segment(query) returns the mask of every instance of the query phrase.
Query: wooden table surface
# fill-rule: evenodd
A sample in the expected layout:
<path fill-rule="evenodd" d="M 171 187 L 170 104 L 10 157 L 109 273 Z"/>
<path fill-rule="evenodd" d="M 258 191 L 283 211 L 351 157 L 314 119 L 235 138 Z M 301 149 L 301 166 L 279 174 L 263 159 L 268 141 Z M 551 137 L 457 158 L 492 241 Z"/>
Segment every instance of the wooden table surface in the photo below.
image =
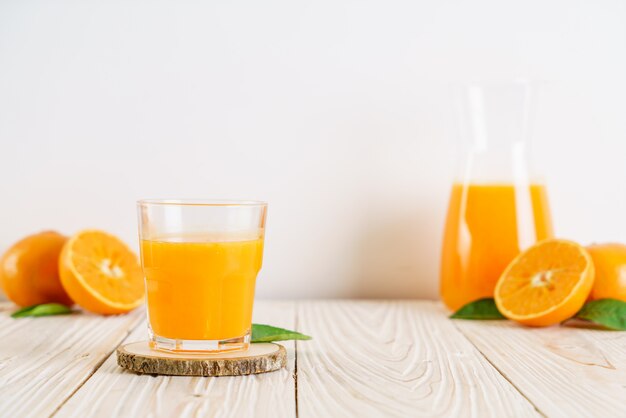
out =
<path fill-rule="evenodd" d="M 218 417 L 336 417 L 492 416 L 605 417 L 626 416 L 626 333 L 578 327 L 525 328 L 506 321 L 452 321 L 439 303 L 424 301 L 325 301 L 261 302 L 255 304 L 255 321 L 299 330 L 313 336 L 312 341 L 284 343 L 290 355 L 287 368 L 278 372 L 254 376 L 208 378 L 135 375 L 117 367 L 114 350 L 121 343 L 146 339 L 144 312 L 140 310 L 124 316 L 104 317 L 87 314 L 51 317 L 13 319 L 8 316 L 15 307 L 8 303 L 0 304 L 0 416 L 7 417 Z"/>

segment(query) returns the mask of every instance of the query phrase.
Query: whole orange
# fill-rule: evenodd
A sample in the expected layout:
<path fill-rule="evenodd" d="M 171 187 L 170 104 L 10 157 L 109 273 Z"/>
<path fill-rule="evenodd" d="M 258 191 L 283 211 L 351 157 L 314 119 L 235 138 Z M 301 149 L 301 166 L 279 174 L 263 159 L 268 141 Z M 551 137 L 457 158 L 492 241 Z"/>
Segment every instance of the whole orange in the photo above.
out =
<path fill-rule="evenodd" d="M 54 231 L 45 231 L 40 233 L 25 237 L 7 250 L 0 260 L 0 283 L 7 297 L 16 304 L 24 307 L 37 304 L 55 302 L 72 305 L 73 303 L 61 284 L 58 271 L 58 260 L 63 246 L 68 238 Z"/>
<path fill-rule="evenodd" d="M 596 273 L 595 281 L 590 294 L 589 299 L 594 300 L 606 298 L 611 298 L 626 301 L 626 245 L 615 243 L 609 243 L 605 244 L 597 244 L 586 247 L 591 256 L 595 267 Z"/>

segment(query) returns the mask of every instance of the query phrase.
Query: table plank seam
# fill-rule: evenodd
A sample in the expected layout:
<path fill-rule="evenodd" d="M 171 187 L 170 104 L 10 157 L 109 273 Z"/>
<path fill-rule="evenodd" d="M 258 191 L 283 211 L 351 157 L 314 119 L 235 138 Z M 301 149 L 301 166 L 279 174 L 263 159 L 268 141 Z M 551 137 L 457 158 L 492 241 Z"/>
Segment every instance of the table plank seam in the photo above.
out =
<path fill-rule="evenodd" d="M 295 417 L 297 418 L 299 417 L 298 404 L 298 340 L 294 340 L 294 370 L 293 374 L 294 384 L 294 390 L 295 412 Z M 298 314 L 299 308 L 298 301 L 294 305 L 294 317 L 295 315 L 294 324 L 294 329 L 299 332 Z"/>
<path fill-rule="evenodd" d="M 112 348 L 95 366 L 86 378 L 61 402 L 50 415 L 49 417 L 53 418 L 68 401 L 87 383 L 102 366 L 112 355 L 115 355 L 116 350 L 135 329 L 142 324 L 142 321 L 137 321 L 131 328 L 127 329 L 125 334 L 120 338 L 119 343 Z"/>
<path fill-rule="evenodd" d="M 543 417 L 548 417 L 545 413 L 539 409 L 537 405 L 529 399 L 526 395 L 499 367 L 494 364 L 476 344 L 464 333 L 463 329 L 457 326 L 456 320 L 452 320 L 454 326 L 460 333 L 478 352 L 485 360 L 488 364 L 494 368 L 518 393 L 532 405 L 536 412 Z"/>

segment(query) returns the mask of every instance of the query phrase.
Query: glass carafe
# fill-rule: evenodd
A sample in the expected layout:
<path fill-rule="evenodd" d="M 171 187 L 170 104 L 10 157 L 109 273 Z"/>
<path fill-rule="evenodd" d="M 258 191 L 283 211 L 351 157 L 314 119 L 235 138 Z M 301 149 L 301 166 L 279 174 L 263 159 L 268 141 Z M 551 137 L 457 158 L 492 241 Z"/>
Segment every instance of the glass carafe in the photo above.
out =
<path fill-rule="evenodd" d="M 526 82 L 469 86 L 462 91 L 461 138 L 463 157 L 460 161 L 459 172 L 451 190 L 442 248 L 440 283 L 441 298 L 450 310 L 455 310 L 472 301 L 487 297 L 492 297 L 497 280 L 507 265 L 523 250 L 538 241 L 552 236 L 552 226 L 545 185 L 530 168 L 529 153 L 529 122 L 531 110 L 531 85 Z"/>

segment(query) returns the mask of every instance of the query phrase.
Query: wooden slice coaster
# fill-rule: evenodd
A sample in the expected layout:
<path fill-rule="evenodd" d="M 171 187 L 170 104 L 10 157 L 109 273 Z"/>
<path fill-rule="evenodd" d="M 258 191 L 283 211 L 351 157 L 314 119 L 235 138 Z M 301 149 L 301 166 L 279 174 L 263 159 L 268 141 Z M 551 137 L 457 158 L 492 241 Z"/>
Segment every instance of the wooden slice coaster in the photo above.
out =
<path fill-rule="evenodd" d="M 213 354 L 190 354 L 170 353 L 152 350 L 149 346 L 147 341 L 141 341 L 120 346 L 117 350 L 117 361 L 119 366 L 137 373 L 144 374 L 176 375 L 183 376 L 237 376 L 269 372 L 278 370 L 286 365 L 286 351 L 283 346 L 272 343 L 252 343 L 247 351 Z"/>

